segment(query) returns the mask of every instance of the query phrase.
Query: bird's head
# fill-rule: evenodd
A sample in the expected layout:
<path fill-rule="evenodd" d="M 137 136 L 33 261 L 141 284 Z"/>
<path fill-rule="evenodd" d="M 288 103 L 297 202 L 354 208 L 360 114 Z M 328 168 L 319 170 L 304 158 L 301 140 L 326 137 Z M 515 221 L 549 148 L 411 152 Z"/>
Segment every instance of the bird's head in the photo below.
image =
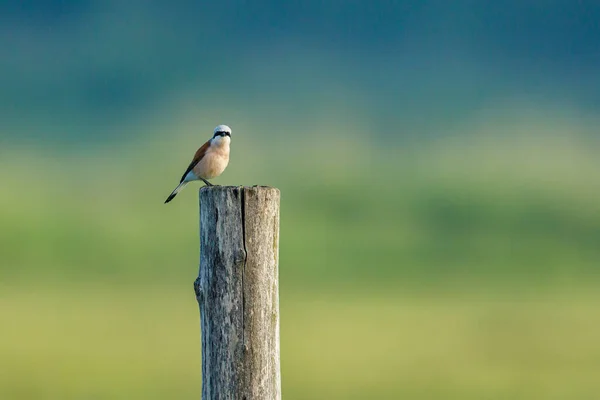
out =
<path fill-rule="evenodd" d="M 211 138 L 213 144 L 220 146 L 220 145 L 229 144 L 231 139 L 231 129 L 229 126 L 225 125 L 219 125 L 214 129 L 214 133 L 212 139 Z"/>
<path fill-rule="evenodd" d="M 225 125 L 219 125 L 214 129 L 214 133 L 213 138 L 220 137 L 218 136 L 223 137 L 228 136 L 226 137 L 231 137 L 231 129 L 229 126 Z"/>

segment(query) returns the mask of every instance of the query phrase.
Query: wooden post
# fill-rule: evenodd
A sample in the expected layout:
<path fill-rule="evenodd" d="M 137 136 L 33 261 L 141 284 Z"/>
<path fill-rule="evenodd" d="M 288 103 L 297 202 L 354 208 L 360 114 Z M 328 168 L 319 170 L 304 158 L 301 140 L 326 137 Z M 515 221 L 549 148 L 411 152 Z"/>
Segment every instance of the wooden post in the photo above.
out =
<path fill-rule="evenodd" d="M 194 284 L 197 299 L 199 303 L 201 320 L 202 364 L 202 400 L 226 399 L 239 400 L 281 400 L 278 277 L 279 216 L 280 191 L 270 187 L 230 187 L 214 186 L 200 188 L 200 239 L 201 249 L 199 275 Z"/>

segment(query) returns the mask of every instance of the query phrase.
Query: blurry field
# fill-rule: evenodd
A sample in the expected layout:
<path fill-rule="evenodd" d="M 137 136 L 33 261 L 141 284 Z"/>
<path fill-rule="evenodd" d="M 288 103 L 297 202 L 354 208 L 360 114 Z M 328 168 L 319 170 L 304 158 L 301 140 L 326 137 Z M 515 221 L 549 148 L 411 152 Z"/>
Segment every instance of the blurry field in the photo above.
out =
<path fill-rule="evenodd" d="M 286 399 L 587 399 L 598 398 L 600 362 L 600 305 L 598 271 L 600 264 L 600 168 L 596 141 L 577 133 L 578 127 L 525 126 L 526 135 L 512 130 L 473 135 L 413 143 L 368 143 L 357 134 L 308 136 L 275 143 L 256 129 L 234 138 L 232 163 L 217 184 L 275 185 L 282 190 L 280 279 L 283 391 Z M 0 149 L 0 275 L 0 338 L 0 399 L 196 399 L 200 392 L 199 318 L 192 287 L 198 264 L 197 185 L 188 187 L 169 207 L 162 204 L 191 155 L 182 150 L 200 142 L 195 130 L 182 128 L 169 137 L 151 136 L 141 148 L 139 142 L 75 153 L 24 147 Z"/>
<path fill-rule="evenodd" d="M 233 128 L 231 162 L 215 185 L 271 185 L 281 189 L 280 275 L 282 384 L 285 400 L 600 400 L 600 56 L 600 7 L 592 2 L 460 1 L 323 2 L 233 1 L 227 2 L 59 1 L 0 2 L 0 400 L 74 400 L 199 399 L 201 386 L 199 315 L 192 284 L 198 273 L 198 184 L 191 184 L 168 205 L 163 204 L 198 148 L 222 122 Z"/>
<path fill-rule="evenodd" d="M 457 399 L 594 399 L 600 389 L 597 376 L 600 365 L 600 317 L 597 312 L 600 302 L 597 293 L 539 293 L 535 296 L 451 293 L 410 295 L 339 291 L 335 293 L 282 292 L 282 366 L 284 396 L 290 399 L 362 399 L 366 398 Z M 13 288 L 2 287 L 1 312 L 5 323 L 0 344 L 3 372 L 0 376 L 0 399 L 67 399 L 198 398 L 200 390 L 199 319 L 190 286 L 102 286 L 87 284 L 82 286 Z"/>

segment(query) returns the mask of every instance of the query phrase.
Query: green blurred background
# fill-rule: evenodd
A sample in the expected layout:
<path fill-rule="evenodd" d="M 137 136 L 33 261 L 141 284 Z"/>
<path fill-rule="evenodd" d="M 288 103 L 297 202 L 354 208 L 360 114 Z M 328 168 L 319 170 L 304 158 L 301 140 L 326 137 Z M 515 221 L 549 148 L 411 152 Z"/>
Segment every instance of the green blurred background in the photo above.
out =
<path fill-rule="evenodd" d="M 198 186 L 192 184 L 167 206 L 163 204 L 197 147 L 211 136 L 213 127 L 224 122 L 233 128 L 232 159 L 226 172 L 213 183 L 224 185 L 272 185 L 281 189 L 280 297 L 283 396 L 289 399 L 597 399 L 600 394 L 600 280 L 600 170 L 598 124 L 600 113 L 600 4 L 589 1 L 359 1 L 249 2 L 233 0 L 210 4 L 202 2 L 32 0 L 0 4 L 0 399 L 192 399 L 201 396 L 199 317 L 192 287 L 198 269 Z"/>

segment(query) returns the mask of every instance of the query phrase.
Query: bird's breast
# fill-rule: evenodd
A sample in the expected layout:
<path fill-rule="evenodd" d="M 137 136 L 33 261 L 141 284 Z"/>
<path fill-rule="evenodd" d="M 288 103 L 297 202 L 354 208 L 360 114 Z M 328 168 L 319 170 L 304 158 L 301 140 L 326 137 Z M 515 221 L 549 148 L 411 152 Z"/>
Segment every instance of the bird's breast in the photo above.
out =
<path fill-rule="evenodd" d="M 220 175 L 224 171 L 228 164 L 229 158 L 229 149 L 226 151 L 220 149 L 213 151 L 209 150 L 193 169 L 194 173 L 199 177 L 206 179 L 211 179 Z"/>

